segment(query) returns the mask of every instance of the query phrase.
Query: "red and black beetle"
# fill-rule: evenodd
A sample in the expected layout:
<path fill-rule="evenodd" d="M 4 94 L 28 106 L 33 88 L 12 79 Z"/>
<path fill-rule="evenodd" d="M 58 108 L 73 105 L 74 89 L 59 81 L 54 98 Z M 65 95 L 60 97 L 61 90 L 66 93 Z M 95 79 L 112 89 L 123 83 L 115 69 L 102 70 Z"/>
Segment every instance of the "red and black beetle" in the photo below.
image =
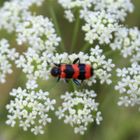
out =
<path fill-rule="evenodd" d="M 73 62 L 73 64 L 62 64 L 64 63 L 56 64 L 54 62 L 55 68 L 54 66 L 51 70 L 51 75 L 55 77 L 58 77 L 58 81 L 61 79 L 59 78 L 63 78 L 67 81 L 65 82 L 68 82 L 68 79 L 73 79 L 73 80 L 77 85 L 81 85 L 80 84 L 78 80 L 84 81 L 82 80 L 89 79 L 93 74 L 93 67 L 92 69 L 91 65 L 87 64 L 84 64 L 80 63 L 80 59 L 78 58 L 76 58 Z"/>

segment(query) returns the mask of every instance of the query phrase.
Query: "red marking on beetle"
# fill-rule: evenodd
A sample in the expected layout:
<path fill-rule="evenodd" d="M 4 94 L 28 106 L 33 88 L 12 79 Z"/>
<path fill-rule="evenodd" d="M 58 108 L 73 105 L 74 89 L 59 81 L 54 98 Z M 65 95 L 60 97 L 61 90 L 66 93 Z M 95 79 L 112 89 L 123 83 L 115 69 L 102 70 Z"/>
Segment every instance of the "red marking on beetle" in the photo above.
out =
<path fill-rule="evenodd" d="M 65 68 L 66 70 L 66 65 L 65 64 L 61 64 L 60 68 L 61 74 L 60 73 L 60 78 L 65 78 L 66 77 Z"/>
<path fill-rule="evenodd" d="M 78 64 L 72 64 L 72 68 L 74 69 L 74 73 L 72 77 L 72 78 L 77 79 L 79 75 L 80 71 L 79 70 Z"/>
<path fill-rule="evenodd" d="M 92 69 L 90 65 L 88 64 L 86 64 L 85 67 L 85 78 L 87 79 L 91 77 L 91 71 Z"/>

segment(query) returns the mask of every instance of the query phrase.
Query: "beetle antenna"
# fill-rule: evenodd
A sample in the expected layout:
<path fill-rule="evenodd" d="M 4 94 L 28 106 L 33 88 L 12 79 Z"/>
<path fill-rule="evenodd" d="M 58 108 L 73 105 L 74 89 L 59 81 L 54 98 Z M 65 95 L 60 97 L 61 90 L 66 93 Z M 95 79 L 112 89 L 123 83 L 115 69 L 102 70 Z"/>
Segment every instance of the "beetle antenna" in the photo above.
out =
<path fill-rule="evenodd" d="M 55 66 L 60 67 L 60 64 L 53 63 Z"/>

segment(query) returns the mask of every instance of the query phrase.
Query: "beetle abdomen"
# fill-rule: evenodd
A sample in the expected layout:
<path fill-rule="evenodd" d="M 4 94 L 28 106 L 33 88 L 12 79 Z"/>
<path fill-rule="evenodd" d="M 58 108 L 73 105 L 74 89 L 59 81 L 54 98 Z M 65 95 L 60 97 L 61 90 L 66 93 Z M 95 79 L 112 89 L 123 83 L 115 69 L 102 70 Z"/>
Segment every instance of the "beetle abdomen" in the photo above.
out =
<path fill-rule="evenodd" d="M 65 64 L 61 64 L 60 69 L 60 78 L 70 78 L 82 80 L 90 78 L 93 74 L 93 70 L 91 66 L 88 64 L 71 64 L 73 65 Z"/>

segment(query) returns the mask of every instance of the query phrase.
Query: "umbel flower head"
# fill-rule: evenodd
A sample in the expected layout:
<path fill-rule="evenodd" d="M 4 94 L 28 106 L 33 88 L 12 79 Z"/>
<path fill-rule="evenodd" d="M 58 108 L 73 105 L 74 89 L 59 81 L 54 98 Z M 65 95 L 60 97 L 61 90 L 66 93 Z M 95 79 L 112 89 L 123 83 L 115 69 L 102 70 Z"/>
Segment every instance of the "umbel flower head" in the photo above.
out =
<path fill-rule="evenodd" d="M 68 20 L 72 22 L 74 19 L 74 13 L 73 15 L 74 8 L 79 8 L 80 10 L 80 17 L 83 17 L 84 14 L 86 18 L 87 13 L 90 11 L 96 11 L 94 12 L 101 11 L 106 11 L 104 12 L 109 13 L 114 16 L 117 20 L 124 21 L 126 16 L 127 16 L 128 12 L 132 12 L 134 8 L 133 4 L 132 4 L 131 0 L 100 0 L 81 0 L 83 1 L 77 0 L 58 0 L 58 1 L 65 10 L 65 15 Z"/>
<path fill-rule="evenodd" d="M 21 23 L 27 19 L 25 18 L 28 18 L 31 14 L 31 12 L 29 12 L 29 8 L 34 4 L 38 5 L 39 6 L 41 5 L 44 0 L 21 0 L 23 1 L 16 0 L 12 0 L 4 3 L 2 8 L 0 8 L 0 18 L 1 20 L 0 25 L 0 29 L 2 29 L 3 28 L 9 32 L 11 32 L 15 31 L 16 27 Z"/>
<path fill-rule="evenodd" d="M 43 134 L 44 132 L 43 128 L 49 123 L 51 122 L 51 118 L 49 116 L 49 112 L 54 110 L 54 105 L 56 101 L 53 99 L 51 99 L 47 96 L 49 96 L 49 92 L 44 92 L 41 90 L 35 92 L 34 90 L 21 89 L 20 87 L 16 89 L 13 89 L 10 93 L 10 95 L 14 97 L 14 100 L 11 100 L 9 104 L 6 107 L 9 113 L 8 118 L 9 119 L 5 122 L 9 125 L 13 127 L 15 126 L 16 122 L 18 122 L 19 126 L 19 127 L 23 128 L 24 131 L 27 131 L 29 128 L 35 135 L 39 134 Z"/>
<path fill-rule="evenodd" d="M 18 68 L 22 68 L 23 72 L 27 74 L 26 75 L 29 81 L 27 82 L 30 83 L 38 79 L 38 78 L 42 78 L 46 80 L 48 79 L 48 76 L 50 72 L 50 70 L 48 67 L 48 63 L 51 58 L 54 54 L 61 39 L 56 34 L 53 23 L 47 18 L 45 18 L 42 16 L 29 16 L 26 20 L 19 24 L 16 28 L 17 40 L 16 38 L 18 45 L 26 44 L 29 46 L 26 52 L 25 52 L 21 55 L 19 57 L 15 62 Z M 33 88 L 32 85 L 31 88 Z"/>
<path fill-rule="evenodd" d="M 84 31 L 86 32 L 85 36 L 85 40 L 88 41 L 91 45 L 95 40 L 99 40 L 100 45 L 101 44 L 105 44 L 103 43 L 107 44 L 110 43 L 113 37 L 112 34 L 119 29 L 119 25 L 118 25 L 117 21 L 112 14 L 108 13 L 104 12 L 106 11 L 101 11 L 93 12 L 89 11 L 91 12 L 88 12 L 87 16 L 84 17 L 85 22 L 86 22 L 84 26 L 82 27 L 83 31 Z"/>
<path fill-rule="evenodd" d="M 73 128 L 74 126 L 74 132 L 77 133 L 84 134 L 84 130 L 85 132 L 87 129 L 88 124 L 93 122 L 95 120 L 97 124 L 100 124 L 101 119 L 102 121 L 101 112 L 98 111 L 98 106 L 99 104 L 95 102 L 96 93 L 92 90 L 91 91 L 85 90 L 82 91 L 75 91 L 70 93 L 68 92 L 64 93 L 66 94 L 61 96 L 61 97 L 64 101 L 60 107 L 59 107 L 57 112 L 56 110 L 56 115 L 57 115 L 59 119 L 64 119 L 64 121 L 66 124 L 70 124 Z"/>
<path fill-rule="evenodd" d="M 50 20 L 46 17 L 45 19 L 44 17 L 40 15 L 41 16 L 31 16 L 27 17 L 25 21 L 24 21 L 18 25 L 17 25 L 16 29 L 17 37 L 17 43 L 20 45 L 24 43 L 26 43 L 31 47 L 35 49 L 33 50 L 40 51 L 46 51 L 50 52 L 50 53 L 54 51 L 56 46 L 58 46 L 60 41 L 60 37 L 57 37 L 56 33 L 55 32 L 54 26 Z"/>

